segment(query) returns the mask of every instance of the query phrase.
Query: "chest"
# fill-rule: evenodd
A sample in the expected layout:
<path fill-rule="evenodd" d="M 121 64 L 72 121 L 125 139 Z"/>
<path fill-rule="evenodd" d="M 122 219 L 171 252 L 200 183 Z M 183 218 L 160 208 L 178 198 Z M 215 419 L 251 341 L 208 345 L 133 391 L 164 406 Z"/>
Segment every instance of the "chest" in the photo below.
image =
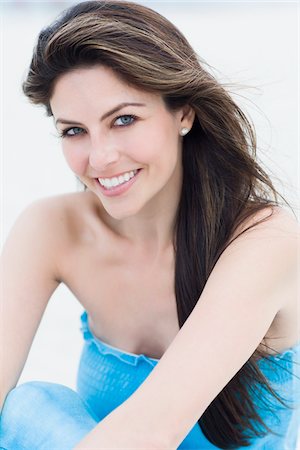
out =
<path fill-rule="evenodd" d="M 147 258 L 122 258 L 111 255 L 107 258 L 99 258 L 91 253 L 87 254 L 81 251 L 80 257 L 71 258 L 73 262 L 68 273 L 67 284 L 89 315 L 89 324 L 93 334 L 108 344 L 119 348 L 130 353 L 143 354 L 155 358 L 160 358 L 179 331 L 174 285 L 174 259 L 171 254 L 163 255 L 154 262 L 150 262 Z"/>
<path fill-rule="evenodd" d="M 112 252 L 112 248 L 118 248 L 110 243 L 105 252 L 102 246 L 101 251 L 95 245 L 79 246 L 66 255 L 64 267 L 64 280 L 75 296 L 89 315 L 91 329 L 95 335 L 108 344 L 131 353 L 142 354 L 155 358 L 160 358 L 176 336 L 179 330 L 174 286 L 175 260 L 174 254 L 171 249 L 155 259 L 150 258 L 146 255 L 132 255 L 127 251 Z M 290 292 L 285 293 L 292 299 L 287 304 L 286 308 L 277 315 L 266 335 L 267 343 L 280 352 L 299 341 L 299 332 L 296 319 L 297 315 L 297 298 L 296 287 L 290 286 Z"/>

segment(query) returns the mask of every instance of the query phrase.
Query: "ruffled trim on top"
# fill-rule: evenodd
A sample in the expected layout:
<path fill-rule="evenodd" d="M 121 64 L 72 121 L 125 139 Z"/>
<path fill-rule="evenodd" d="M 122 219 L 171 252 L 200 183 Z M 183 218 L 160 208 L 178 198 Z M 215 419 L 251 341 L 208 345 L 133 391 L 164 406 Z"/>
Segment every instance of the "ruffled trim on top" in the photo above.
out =
<path fill-rule="evenodd" d="M 296 368 L 295 371 L 300 372 L 300 341 L 299 343 L 281 353 L 274 355 L 270 355 L 257 361 L 258 364 L 268 377 L 273 379 L 277 382 L 284 382 L 291 378 L 291 373 L 295 364 Z M 158 363 L 159 359 L 149 357 L 143 354 L 135 354 L 123 350 L 106 343 L 97 337 L 92 333 L 88 323 L 88 315 L 86 311 L 84 311 L 81 316 L 81 329 L 84 339 L 93 341 L 101 353 L 104 355 L 110 354 L 115 356 L 120 360 L 131 365 L 136 366 L 141 361 L 145 361 L 154 367 Z"/>
<path fill-rule="evenodd" d="M 130 365 L 136 366 L 139 362 L 144 361 L 154 367 L 160 359 L 151 358 L 143 354 L 139 354 L 139 355 L 125 351 L 119 348 L 110 345 L 101 340 L 92 333 L 88 323 L 88 315 L 86 311 L 84 311 L 80 318 L 81 318 L 81 329 L 83 336 L 85 340 L 91 340 L 97 347 L 101 354 L 106 355 L 112 355 L 116 357 L 121 361 L 126 363 Z"/>

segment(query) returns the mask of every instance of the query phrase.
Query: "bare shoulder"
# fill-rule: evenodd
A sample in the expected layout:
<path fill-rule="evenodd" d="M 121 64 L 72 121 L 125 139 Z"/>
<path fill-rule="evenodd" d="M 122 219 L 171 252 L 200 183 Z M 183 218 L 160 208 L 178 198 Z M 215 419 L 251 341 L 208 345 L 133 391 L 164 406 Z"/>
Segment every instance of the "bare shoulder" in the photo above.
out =
<path fill-rule="evenodd" d="M 6 244 L 6 247 L 27 241 L 26 245 L 31 247 L 33 253 L 42 251 L 44 256 L 44 260 L 51 260 L 57 268 L 57 277 L 59 277 L 59 262 L 67 251 L 77 243 L 80 232 L 86 228 L 85 224 L 88 220 L 88 216 L 92 214 L 95 202 L 90 192 L 78 192 L 74 193 L 68 193 L 35 200 L 24 209 L 17 219 L 9 234 Z"/>
<path fill-rule="evenodd" d="M 284 270 L 296 279 L 298 258 L 300 246 L 300 227 L 298 222 L 291 212 L 281 207 L 267 207 L 245 220 L 235 231 L 233 235 L 233 239 L 224 253 L 228 255 L 235 253 L 242 259 L 244 251 L 251 253 L 251 252 L 259 258 L 258 263 L 263 260 L 269 261 L 272 267 L 277 267 L 279 271 Z M 287 282 L 291 282 L 291 278 L 286 278 Z"/>
<path fill-rule="evenodd" d="M 41 233 L 50 231 L 58 237 L 65 237 L 64 232 L 68 232 L 69 235 L 72 236 L 72 228 L 76 229 L 76 226 L 80 220 L 84 220 L 89 212 L 91 213 L 95 205 L 93 194 L 89 192 L 76 192 L 57 195 L 36 200 L 29 205 L 20 216 L 31 218 L 38 221 L 39 226 L 43 223 L 43 228 L 39 229 Z"/>
<path fill-rule="evenodd" d="M 277 206 L 263 209 L 249 218 L 241 225 L 239 230 L 236 231 L 238 235 L 236 240 L 242 252 L 243 245 L 245 249 L 250 249 L 263 257 L 267 258 L 274 255 L 274 264 L 286 267 L 291 275 L 294 274 L 296 279 L 299 248 L 300 250 L 300 227 L 298 222 L 291 212 L 281 207 Z M 230 245 L 234 248 L 235 242 Z"/>
<path fill-rule="evenodd" d="M 298 222 L 294 215 L 289 211 L 281 207 L 277 206 L 272 208 L 267 208 L 261 211 L 261 218 L 266 219 L 263 223 L 266 228 L 270 227 L 275 229 L 280 230 L 288 237 L 293 235 L 295 236 L 299 235 L 300 227 Z"/>
<path fill-rule="evenodd" d="M 300 339 L 298 323 L 298 290 L 297 283 L 299 270 L 300 228 L 298 221 L 291 212 L 281 207 L 268 207 L 253 215 L 240 225 L 233 235 L 234 239 L 228 247 L 226 251 L 228 255 L 233 254 L 241 260 L 245 254 L 252 253 L 256 262 L 255 266 L 248 269 L 257 271 L 264 266 L 265 260 L 269 269 L 265 274 L 265 280 L 273 273 L 274 277 L 273 283 L 280 295 L 280 307 L 263 341 L 275 350 L 280 352 L 295 345 Z M 282 280 L 278 286 L 278 279 Z"/>
<path fill-rule="evenodd" d="M 291 263 L 296 264 L 297 254 L 299 250 L 300 240 L 300 226 L 297 220 L 291 212 L 279 206 L 273 207 L 269 206 L 253 214 L 241 223 L 233 232 L 228 246 L 225 251 L 227 255 L 239 248 L 241 252 L 244 247 L 252 247 L 254 252 L 261 244 L 265 244 L 265 249 L 279 248 L 283 251 L 285 255 L 289 255 Z"/>

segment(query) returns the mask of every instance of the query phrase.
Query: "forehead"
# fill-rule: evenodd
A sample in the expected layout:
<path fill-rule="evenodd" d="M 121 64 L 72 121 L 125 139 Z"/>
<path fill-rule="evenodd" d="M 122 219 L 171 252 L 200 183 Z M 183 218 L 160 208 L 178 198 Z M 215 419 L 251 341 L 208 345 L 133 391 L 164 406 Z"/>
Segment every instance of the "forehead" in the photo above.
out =
<path fill-rule="evenodd" d="M 112 106 L 115 102 L 138 101 L 142 101 L 148 105 L 163 105 L 162 97 L 159 94 L 151 93 L 128 84 L 123 80 L 110 68 L 100 65 L 76 68 L 59 76 L 54 85 L 50 101 L 52 107 L 60 107 L 70 102 L 74 104 L 83 102 L 92 104 L 100 102 L 105 105 Z"/>

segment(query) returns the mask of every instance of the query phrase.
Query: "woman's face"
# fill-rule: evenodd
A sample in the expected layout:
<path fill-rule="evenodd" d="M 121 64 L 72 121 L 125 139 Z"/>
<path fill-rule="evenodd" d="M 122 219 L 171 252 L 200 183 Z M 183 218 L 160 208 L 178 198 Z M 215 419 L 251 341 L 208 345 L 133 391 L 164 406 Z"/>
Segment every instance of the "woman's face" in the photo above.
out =
<path fill-rule="evenodd" d="M 112 216 L 119 219 L 133 215 L 164 192 L 165 196 L 174 195 L 174 191 L 181 188 L 181 159 L 182 139 L 179 133 L 182 127 L 191 128 L 193 116 L 191 111 L 186 115 L 183 109 L 170 113 L 160 96 L 130 87 L 119 79 L 111 69 L 101 66 L 94 66 L 86 68 L 79 68 L 62 75 L 56 82 L 50 102 L 57 128 L 62 136 L 62 145 L 64 154 L 70 168 L 87 187 L 98 196 L 107 212 Z"/>

